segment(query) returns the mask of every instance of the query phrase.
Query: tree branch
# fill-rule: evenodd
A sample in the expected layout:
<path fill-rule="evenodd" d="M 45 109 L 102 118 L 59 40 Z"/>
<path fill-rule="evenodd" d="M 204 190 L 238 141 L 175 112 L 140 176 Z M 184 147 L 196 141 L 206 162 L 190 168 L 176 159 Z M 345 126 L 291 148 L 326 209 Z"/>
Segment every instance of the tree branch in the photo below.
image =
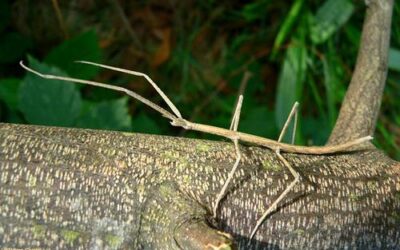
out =
<path fill-rule="evenodd" d="M 371 0 L 367 2 L 367 10 L 363 28 L 361 42 L 356 64 L 352 79 L 341 107 L 339 115 L 334 128 L 327 144 L 337 144 L 374 133 L 381 103 L 382 95 L 386 80 L 387 72 L 388 51 L 390 40 L 391 21 L 393 6 L 393 0 Z"/>
<path fill-rule="evenodd" d="M 394 249 L 400 245 L 400 165 L 376 150 L 372 150 L 321 156 L 287 154 L 283 155 L 302 177 L 301 183 L 294 188 L 274 213 L 269 216 L 248 246 L 250 232 L 262 214 L 293 179 L 289 171 L 271 150 L 255 147 L 241 146 L 243 158 L 228 190 L 227 195 L 221 202 L 216 221 L 211 218 L 213 203 L 229 173 L 235 158 L 235 147 L 230 143 L 104 131 L 5 124 L 0 124 L 0 245 L 5 248 L 86 249 L 93 248 L 126 249 L 233 249 L 235 245 L 242 249 Z"/>

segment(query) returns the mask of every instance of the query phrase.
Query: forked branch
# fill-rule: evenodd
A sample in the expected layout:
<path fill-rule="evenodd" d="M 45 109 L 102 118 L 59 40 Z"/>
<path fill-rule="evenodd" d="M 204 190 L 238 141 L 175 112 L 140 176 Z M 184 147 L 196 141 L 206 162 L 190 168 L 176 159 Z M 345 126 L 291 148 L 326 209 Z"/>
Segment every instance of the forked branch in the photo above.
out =
<path fill-rule="evenodd" d="M 369 135 L 373 135 L 375 129 L 381 103 L 382 95 L 386 80 L 387 72 L 388 50 L 389 48 L 392 12 L 393 8 L 393 0 L 370 0 L 366 2 L 367 4 L 367 10 L 363 28 L 361 41 L 356 64 L 352 79 L 341 107 L 339 115 L 334 128 L 327 144 L 333 145 L 338 144 L 357 138 Z"/>

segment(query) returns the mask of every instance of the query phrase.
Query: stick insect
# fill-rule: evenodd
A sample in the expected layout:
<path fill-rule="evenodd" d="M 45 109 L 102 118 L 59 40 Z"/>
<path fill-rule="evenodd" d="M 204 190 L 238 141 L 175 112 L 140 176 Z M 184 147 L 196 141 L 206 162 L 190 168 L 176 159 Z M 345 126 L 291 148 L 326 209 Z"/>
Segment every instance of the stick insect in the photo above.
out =
<path fill-rule="evenodd" d="M 109 89 L 125 93 L 155 110 L 168 119 L 169 119 L 172 126 L 182 127 L 187 130 L 192 130 L 207 133 L 224 137 L 233 141 L 236 155 L 236 159 L 232 168 L 213 205 L 213 217 L 217 215 L 219 205 L 221 201 L 226 194 L 227 189 L 241 160 L 241 155 L 239 145 L 239 141 L 245 142 L 268 148 L 274 151 L 281 162 L 287 167 L 294 179 L 260 217 L 250 235 L 250 241 L 254 236 L 258 229 L 266 218 L 276 209 L 278 205 L 300 180 L 300 176 L 287 160 L 281 155 L 281 151 L 289 153 L 319 155 L 336 153 L 349 151 L 353 147 L 367 141 L 371 140 L 373 136 L 368 136 L 356 139 L 342 144 L 330 146 L 310 146 L 312 147 L 292 145 L 294 141 L 295 129 L 293 130 L 292 139 L 292 144 L 281 143 L 281 141 L 293 116 L 295 116 L 295 128 L 297 121 L 297 111 L 298 103 L 295 103 L 283 128 L 277 141 L 237 131 L 243 99 L 242 95 L 239 96 L 231 123 L 230 128 L 228 129 L 202 124 L 191 122 L 183 118 L 179 110 L 165 94 L 149 76 L 141 72 L 133 71 L 87 61 L 76 61 L 79 63 L 87 64 L 132 75 L 144 77 L 160 95 L 171 110 L 172 113 L 137 93 L 122 87 L 107 84 L 98 82 L 68 77 L 64 77 L 53 75 L 43 74 L 28 67 L 20 60 L 20 65 L 26 70 L 43 78 L 60 80 L 85 84 Z"/>

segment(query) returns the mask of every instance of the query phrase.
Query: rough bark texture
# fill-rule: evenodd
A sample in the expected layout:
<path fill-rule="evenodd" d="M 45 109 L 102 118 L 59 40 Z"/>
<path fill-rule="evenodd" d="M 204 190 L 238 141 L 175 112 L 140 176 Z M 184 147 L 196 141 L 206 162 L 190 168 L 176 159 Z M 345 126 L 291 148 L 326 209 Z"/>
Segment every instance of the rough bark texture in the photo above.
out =
<path fill-rule="evenodd" d="M 393 0 L 371 0 L 367 2 L 367 10 L 363 28 L 359 52 L 353 76 L 345 97 L 336 123 L 333 131 L 329 139 L 329 144 L 336 144 L 369 135 L 373 135 L 374 133 L 381 103 L 382 95 L 386 80 L 387 73 L 388 53 L 390 41 L 390 35 L 393 4 Z"/>
<path fill-rule="evenodd" d="M 0 124 L 0 246 L 5 247 L 30 248 L 34 247 L 47 248 L 95 249 L 100 248 L 117 249 L 209 249 L 213 246 L 228 250 L 233 244 L 228 233 L 234 236 L 236 246 L 247 249 L 400 249 L 400 165 L 376 150 L 366 150 L 353 153 L 326 156 L 284 155 L 303 177 L 302 181 L 274 214 L 269 217 L 248 248 L 247 243 L 249 234 L 259 216 L 289 183 L 293 178 L 271 150 L 242 146 L 243 160 L 231 186 L 229 194 L 223 201 L 217 221 L 211 220 L 209 215 L 215 198 L 233 164 L 235 157 L 232 143 L 217 142 L 179 138 L 64 128 Z M 225 233 L 212 229 L 217 228 Z"/>

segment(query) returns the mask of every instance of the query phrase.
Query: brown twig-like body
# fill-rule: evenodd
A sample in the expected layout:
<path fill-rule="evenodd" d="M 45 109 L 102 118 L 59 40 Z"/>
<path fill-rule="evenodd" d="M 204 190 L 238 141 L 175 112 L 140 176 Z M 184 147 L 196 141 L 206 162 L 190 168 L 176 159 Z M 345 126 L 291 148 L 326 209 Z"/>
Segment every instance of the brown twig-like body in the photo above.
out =
<path fill-rule="evenodd" d="M 24 65 L 21 60 L 20 64 L 23 68 L 43 78 L 52 79 L 81 83 L 114 90 L 116 91 L 123 92 L 152 108 L 170 120 L 172 125 L 184 128 L 185 129 L 203 132 L 220 136 L 231 139 L 237 139 L 244 142 L 250 143 L 269 148 L 275 151 L 279 148 L 283 152 L 302 154 L 329 154 L 346 151 L 359 144 L 372 139 L 372 136 L 367 136 L 348 142 L 337 145 L 327 146 L 316 146 L 312 147 L 306 146 L 300 146 L 292 145 L 261 137 L 249 134 L 204 124 L 195 123 L 185 120 L 178 109 L 169 99 L 164 93 L 151 79 L 149 76 L 141 72 L 132 71 L 95 63 L 83 61 L 80 62 L 127 73 L 145 77 L 152 85 L 161 96 L 174 113 L 168 111 L 156 104 L 132 91 L 122 87 L 114 86 L 107 84 L 68 77 L 64 77 L 40 73 Z"/>
<path fill-rule="evenodd" d="M 222 128 L 209 125 L 202 124 L 190 122 L 183 119 L 176 119 L 171 122 L 172 125 L 182 127 L 186 129 L 203 132 L 220 136 L 230 138 L 238 137 L 240 141 L 246 142 L 265 147 L 270 149 L 275 150 L 279 148 L 284 152 L 300 154 L 312 154 L 316 155 L 331 154 L 340 152 L 351 151 L 351 148 L 361 144 L 362 143 L 371 140 L 373 136 L 368 136 L 337 145 L 327 146 L 300 146 L 283 143 L 273 140 L 245 133 L 232 131 L 227 129 Z"/>

